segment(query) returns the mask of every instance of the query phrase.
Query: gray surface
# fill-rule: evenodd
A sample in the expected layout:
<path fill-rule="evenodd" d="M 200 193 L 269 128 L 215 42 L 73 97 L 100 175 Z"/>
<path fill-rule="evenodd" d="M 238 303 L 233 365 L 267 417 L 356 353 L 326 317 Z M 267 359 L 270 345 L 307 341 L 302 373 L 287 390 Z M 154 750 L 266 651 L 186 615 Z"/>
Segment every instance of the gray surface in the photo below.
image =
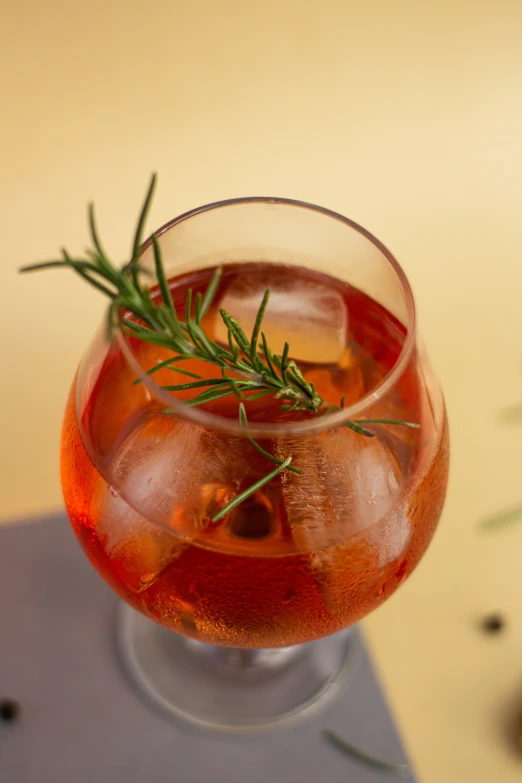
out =
<path fill-rule="evenodd" d="M 12 783 L 202 783 L 212 780 L 247 783 L 375 783 L 399 778 L 378 772 L 337 753 L 322 741 L 321 730 L 330 727 L 366 751 L 393 762 L 404 762 L 404 753 L 367 655 L 343 697 L 321 714 L 285 730 L 246 739 L 216 737 L 182 731 L 148 708 L 130 687 L 121 670 L 115 648 L 114 620 L 118 601 L 89 565 L 63 516 L 0 528 L 0 697 L 10 696 L 20 701 L 24 713 L 16 723 L 0 725 L 0 781 Z"/>

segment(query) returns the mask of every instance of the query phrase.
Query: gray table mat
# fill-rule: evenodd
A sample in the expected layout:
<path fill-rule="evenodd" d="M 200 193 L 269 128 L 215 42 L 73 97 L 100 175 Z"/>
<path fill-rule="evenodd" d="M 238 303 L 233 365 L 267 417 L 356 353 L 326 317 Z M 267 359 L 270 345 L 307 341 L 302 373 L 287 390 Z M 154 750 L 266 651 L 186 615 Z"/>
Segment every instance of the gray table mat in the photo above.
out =
<path fill-rule="evenodd" d="M 12 697 L 21 703 L 23 713 L 15 723 L 0 723 L 0 782 L 19 783 L 201 783 L 211 780 L 246 783 L 373 783 L 397 779 L 338 753 L 324 742 L 320 732 L 327 727 L 341 733 L 349 742 L 382 759 L 404 763 L 405 754 L 369 658 L 366 652 L 355 676 L 339 700 L 304 722 L 253 738 L 213 736 L 182 730 L 149 708 L 131 687 L 120 666 L 115 643 L 115 618 L 118 600 L 91 567 L 77 543 L 64 515 L 0 527 L 0 697 Z M 409 775 L 400 780 L 413 781 Z"/>

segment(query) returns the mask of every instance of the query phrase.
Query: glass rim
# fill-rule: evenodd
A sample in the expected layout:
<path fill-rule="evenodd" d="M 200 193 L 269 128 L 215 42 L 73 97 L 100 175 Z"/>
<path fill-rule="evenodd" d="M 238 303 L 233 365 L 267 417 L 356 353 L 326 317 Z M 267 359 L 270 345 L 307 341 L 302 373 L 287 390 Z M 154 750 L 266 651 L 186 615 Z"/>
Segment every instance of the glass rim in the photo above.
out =
<path fill-rule="evenodd" d="M 159 237 L 177 225 L 196 216 L 209 211 L 242 204 L 257 203 L 275 204 L 306 209 L 326 216 L 342 223 L 361 234 L 377 248 L 391 265 L 398 278 L 405 299 L 408 322 L 405 341 L 395 362 L 380 382 L 354 403 L 328 416 L 318 416 L 302 421 L 271 423 L 250 423 L 246 426 L 235 420 L 190 406 L 163 390 L 143 368 L 130 346 L 122 330 L 116 328 L 114 337 L 126 361 L 152 395 L 181 418 L 205 428 L 240 436 L 248 435 L 260 438 L 286 437 L 299 435 L 316 434 L 333 429 L 360 415 L 388 392 L 400 377 L 405 369 L 413 352 L 416 336 L 416 312 L 412 290 L 404 270 L 389 249 L 370 232 L 354 221 L 332 210 L 305 201 L 276 197 L 253 196 L 228 199 L 209 203 L 186 212 L 168 221 L 154 233 Z M 140 256 L 152 245 L 152 235 L 142 244 Z"/>

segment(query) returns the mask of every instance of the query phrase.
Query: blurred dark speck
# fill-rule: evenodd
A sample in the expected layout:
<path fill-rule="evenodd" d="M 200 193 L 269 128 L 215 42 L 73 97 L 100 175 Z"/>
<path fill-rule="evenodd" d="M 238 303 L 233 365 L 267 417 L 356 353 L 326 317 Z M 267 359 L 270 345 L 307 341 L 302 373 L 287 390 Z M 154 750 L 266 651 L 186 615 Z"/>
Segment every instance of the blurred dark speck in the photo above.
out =
<path fill-rule="evenodd" d="M 483 618 L 481 622 L 481 626 L 484 632 L 490 634 L 496 634 L 502 632 L 506 625 L 506 620 L 501 614 L 497 613 L 492 613 L 487 615 Z"/>
<path fill-rule="evenodd" d="M 2 720 L 6 722 L 10 722 L 15 721 L 18 717 L 20 713 L 20 705 L 14 699 L 5 698 L 0 700 L 0 716 Z"/>

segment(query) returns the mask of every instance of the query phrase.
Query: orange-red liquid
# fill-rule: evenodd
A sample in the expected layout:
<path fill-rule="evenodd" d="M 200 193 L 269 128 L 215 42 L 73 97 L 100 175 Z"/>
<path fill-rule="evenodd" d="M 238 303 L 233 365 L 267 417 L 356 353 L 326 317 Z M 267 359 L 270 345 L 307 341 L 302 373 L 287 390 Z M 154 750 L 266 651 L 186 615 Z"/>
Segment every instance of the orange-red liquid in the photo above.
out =
<path fill-rule="evenodd" d="M 219 522 L 212 523 L 210 518 L 236 494 L 275 467 L 245 441 L 161 414 L 164 406 L 140 385 L 115 344 L 110 350 L 88 362 L 72 388 L 65 416 L 62 444 L 62 481 L 66 506 L 76 534 L 97 570 L 129 604 L 172 630 L 212 643 L 242 647 L 268 647 L 300 643 L 329 634 L 352 624 L 382 603 L 418 563 L 434 532 L 444 501 L 448 467 L 448 434 L 443 409 L 434 414 L 415 355 L 394 388 L 364 415 L 414 420 L 422 424 L 419 430 L 377 426 L 377 437 L 370 440 L 345 428 L 316 435 L 261 441 L 264 448 L 282 458 L 290 451 L 303 476 L 281 475 Z M 389 312 L 357 290 L 326 277 L 283 267 L 243 265 L 227 267 L 216 299 L 217 303 L 238 274 L 269 277 L 272 288 L 289 274 L 320 282 L 341 294 L 349 315 L 344 351 L 337 364 L 298 363 L 326 401 L 336 403 L 345 395 L 347 405 L 377 386 L 396 362 L 405 339 L 405 330 Z M 280 422 L 297 414 L 281 414 L 279 402 L 270 397 L 246 404 L 250 421 Z M 188 286 L 203 290 L 212 270 L 171 281 L 174 301 L 181 306 Z M 165 452 L 167 469 L 150 462 L 138 481 L 130 472 L 135 452 L 145 446 L 152 458 Z M 164 349 L 135 341 L 133 347 L 142 365 L 148 369 L 169 355 Z M 211 403 L 206 409 L 224 416 L 237 417 L 237 399 L 232 397 Z M 192 359 L 181 366 L 207 377 L 216 377 L 216 369 Z M 164 369 L 155 376 L 159 384 L 181 383 L 191 380 Z M 216 324 L 214 307 L 205 318 L 205 330 L 211 337 Z M 186 399 L 198 391 L 184 391 L 176 395 Z M 173 462 L 171 445 L 180 452 Z"/>

